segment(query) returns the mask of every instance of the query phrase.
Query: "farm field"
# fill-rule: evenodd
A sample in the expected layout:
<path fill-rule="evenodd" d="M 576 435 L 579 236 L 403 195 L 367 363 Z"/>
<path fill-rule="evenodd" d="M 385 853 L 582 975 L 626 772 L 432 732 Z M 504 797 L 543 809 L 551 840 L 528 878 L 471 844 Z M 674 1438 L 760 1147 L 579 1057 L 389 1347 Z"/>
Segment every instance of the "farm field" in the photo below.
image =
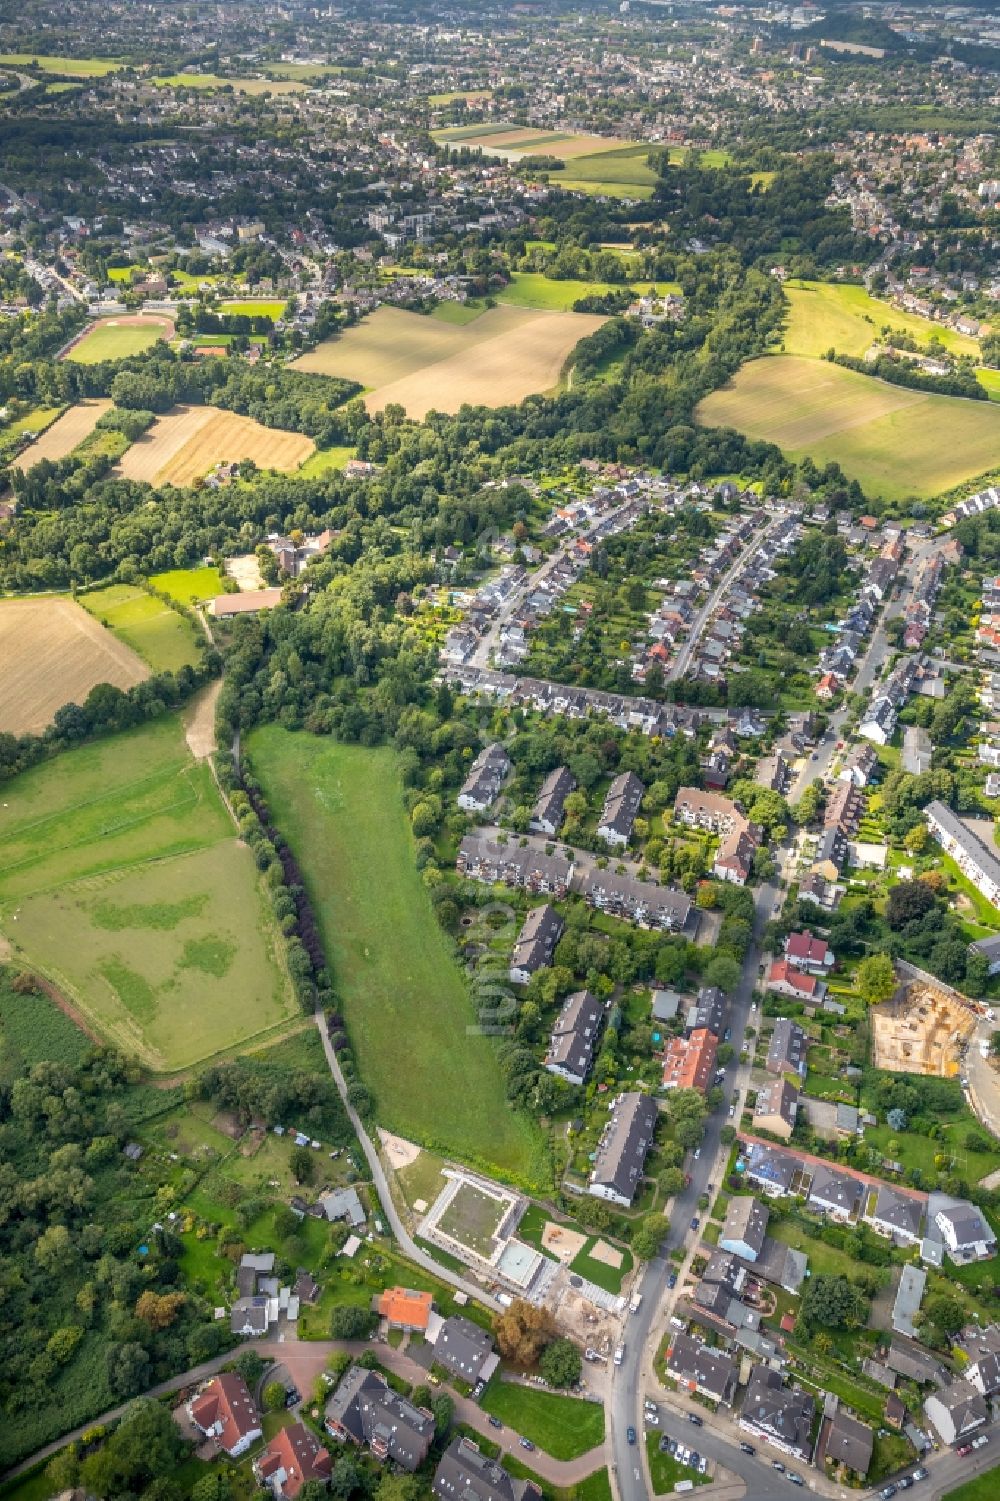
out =
<path fill-rule="evenodd" d="M 478 90 L 456 90 L 428 95 L 428 104 L 433 107 L 444 106 L 458 100 L 463 100 L 467 102 L 478 102 L 492 98 L 492 91 L 488 89 Z"/>
<path fill-rule="evenodd" d="M 644 198 L 651 196 L 658 180 L 656 172 L 649 166 L 647 158 L 654 148 L 646 143 L 607 151 L 572 160 L 564 171 L 556 175 L 558 183 L 564 187 L 605 193 L 609 196 L 626 196 Z"/>
<path fill-rule="evenodd" d="M 186 748 L 181 718 L 173 714 L 143 728 L 75 749 L 22 775 L 8 790 L 0 819 L 6 857 L 0 877 L 0 929 L 15 946 L 15 961 L 29 964 L 51 979 L 101 1033 L 152 1069 L 167 1072 L 188 1067 L 213 1054 L 275 1031 L 295 1016 L 297 1007 L 279 956 L 276 929 L 266 907 L 253 857 L 237 840 L 206 762 L 196 762 Z"/>
<path fill-rule="evenodd" d="M 929 394 L 891 385 L 826 362 L 785 355 L 753 360 L 724 388 L 710 394 L 697 408 L 696 419 L 704 425 L 733 427 L 751 437 L 775 443 L 793 459 L 809 455 L 819 465 L 835 460 L 869 492 L 895 501 L 911 495 L 926 499 L 995 467 L 1000 446 L 1000 415 L 995 404 Z"/>
<path fill-rule="evenodd" d="M 149 483 L 185 486 L 206 475 L 219 463 L 251 459 L 261 468 L 287 472 L 298 468 L 314 451 L 314 441 L 304 435 L 265 427 L 249 418 L 213 407 L 180 406 L 158 419 L 124 455 L 117 470 L 125 478 Z"/>
<path fill-rule="evenodd" d="M 541 1135 L 530 1121 L 508 1109 L 492 1041 L 472 1029 L 473 1013 L 467 983 L 438 924 L 415 863 L 414 848 L 394 754 L 386 748 L 368 749 L 268 726 L 250 735 L 248 751 L 273 817 L 299 861 L 311 891 L 361 1077 L 375 1095 L 378 1123 L 405 1137 L 535 1183 L 547 1180 Z"/>
<path fill-rule="evenodd" d="M 99 319 L 67 353 L 66 358 L 77 363 L 90 364 L 122 359 L 145 351 L 160 339 L 167 339 L 173 336 L 174 328 L 170 319 L 142 315 L 122 316 Z"/>
<path fill-rule="evenodd" d="M 388 403 L 400 403 L 412 418 L 423 418 L 430 409 L 455 413 L 463 403 L 501 406 L 553 388 L 575 344 L 606 321 L 602 316 L 501 306 L 488 310 L 470 322 L 457 324 L 385 307 L 337 339 L 327 341 L 295 363 L 295 369 L 356 379 L 371 389 L 365 399 L 370 411 L 382 410 Z"/>
<path fill-rule="evenodd" d="M 484 153 L 516 160 L 525 155 L 549 155 L 566 161 L 638 147 L 639 143 L 615 140 L 609 137 L 552 131 L 531 127 L 505 126 L 501 121 L 485 125 L 449 127 L 432 132 L 436 140 L 455 146 L 480 147 Z"/>
<path fill-rule="evenodd" d="M 266 93 L 277 95 L 302 92 L 308 87 L 304 82 L 296 79 L 284 79 L 230 78 L 212 74 L 182 73 L 155 77 L 152 82 L 158 87 L 182 87 L 208 91 L 230 88 L 235 92 L 249 96 L 257 96 Z"/>
<path fill-rule="evenodd" d="M 23 451 L 13 462 L 13 467 L 26 471 L 43 459 L 55 461 L 65 457 L 93 432 L 98 420 L 113 405 L 107 398 L 94 398 L 79 402 L 68 409 L 45 429 L 31 446 Z"/>
<path fill-rule="evenodd" d="M 79 597 L 81 606 L 142 658 L 153 672 L 175 672 L 185 666 L 195 666 L 199 660 L 198 642 L 192 624 L 162 601 L 138 587 L 127 585 L 114 585 Z"/>
<path fill-rule="evenodd" d="M 8 53 L 0 55 L 0 66 L 26 66 L 37 65 L 41 71 L 83 78 L 104 76 L 123 67 L 124 63 L 116 60 L 99 58 L 72 58 L 65 56 L 22 53 Z"/>
<path fill-rule="evenodd" d="M 677 282 L 650 282 L 641 280 L 615 286 L 609 283 L 568 279 L 556 280 L 539 273 L 513 272 L 510 283 L 496 295 L 498 301 L 510 305 L 554 311 L 569 311 L 577 300 L 584 297 L 622 290 L 626 284 L 639 293 L 654 291 L 660 295 L 681 291 Z"/>
<path fill-rule="evenodd" d="M 885 326 L 906 333 L 922 344 L 935 336 L 950 353 L 979 357 L 979 346 L 976 340 L 914 314 L 892 307 L 889 303 L 873 298 L 861 286 L 815 282 L 789 281 L 784 289 L 790 308 L 783 341 L 783 353 L 820 358 L 833 346 L 839 354 L 862 357 Z"/>
<path fill-rule="evenodd" d="M 103 681 L 125 689 L 147 678 L 149 669 L 136 653 L 72 600 L 53 596 L 33 599 L 10 599 L 0 602 L 0 732 L 19 734 L 41 732 L 51 723 L 55 712 L 67 702 L 83 702 L 92 688 Z"/>

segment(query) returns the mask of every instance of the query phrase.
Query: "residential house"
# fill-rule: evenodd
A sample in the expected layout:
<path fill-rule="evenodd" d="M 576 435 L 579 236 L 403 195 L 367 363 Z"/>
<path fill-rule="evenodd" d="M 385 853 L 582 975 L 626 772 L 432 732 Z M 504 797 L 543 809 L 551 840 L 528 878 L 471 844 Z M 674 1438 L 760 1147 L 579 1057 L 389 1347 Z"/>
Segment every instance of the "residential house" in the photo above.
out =
<path fill-rule="evenodd" d="M 754 1184 L 770 1197 L 778 1197 L 804 1195 L 807 1191 L 811 1175 L 803 1160 L 794 1154 L 769 1144 L 754 1142 L 750 1146 L 745 1159 L 745 1173 L 748 1181 Z"/>
<path fill-rule="evenodd" d="M 697 1028 L 687 1037 L 675 1037 L 668 1040 L 664 1050 L 662 1085 L 664 1089 L 695 1089 L 704 1094 L 711 1085 L 715 1064 L 718 1041 L 717 1035 L 706 1028 Z"/>
<path fill-rule="evenodd" d="M 587 870 L 579 882 L 579 892 L 588 904 L 600 910 L 631 921 L 643 928 L 673 932 L 683 930 L 689 923 L 694 905 L 691 897 L 681 890 L 619 874 L 608 868 L 603 870 L 594 865 Z"/>
<path fill-rule="evenodd" d="M 513 950 L 509 971 L 509 977 L 513 984 L 527 984 L 533 974 L 542 967 L 551 966 L 555 948 L 564 930 L 564 920 L 549 903 L 530 910 L 522 926 Z"/>
<path fill-rule="evenodd" d="M 867 1205 L 863 1217 L 879 1233 L 899 1244 L 915 1244 L 920 1241 L 926 1206 L 926 1202 L 922 1197 L 904 1193 L 890 1185 L 881 1183 L 877 1190 L 869 1192 Z"/>
<path fill-rule="evenodd" d="M 630 771 L 621 774 L 614 779 L 606 796 L 600 820 L 597 827 L 597 835 L 607 843 L 621 849 L 628 845 L 636 816 L 645 792 L 644 785 L 634 773 Z"/>
<path fill-rule="evenodd" d="M 848 853 L 848 841 L 842 830 L 835 826 L 823 830 L 819 837 L 811 868 L 812 872 L 822 875 L 826 880 L 835 883 L 845 863 Z"/>
<path fill-rule="evenodd" d="M 825 982 L 811 974 L 807 974 L 785 959 L 772 961 L 767 978 L 767 987 L 775 993 L 808 1003 L 816 1003 L 822 1000 L 826 990 Z"/>
<path fill-rule="evenodd" d="M 386 1321 L 390 1328 L 395 1328 L 410 1332 L 427 1332 L 433 1304 L 433 1295 L 429 1292 L 412 1290 L 401 1286 L 395 1286 L 384 1291 L 374 1299 L 375 1311 Z"/>
<path fill-rule="evenodd" d="M 960 1444 L 989 1421 L 989 1409 L 982 1395 L 967 1381 L 960 1379 L 928 1396 L 923 1403 L 924 1413 L 945 1445 Z"/>
<path fill-rule="evenodd" d="M 992 1324 L 982 1328 L 975 1326 L 967 1327 L 954 1342 L 964 1354 L 968 1362 L 963 1373 L 965 1378 L 982 1396 L 993 1397 L 1000 1389 L 1000 1325 Z"/>
<path fill-rule="evenodd" d="M 989 964 L 988 973 L 991 977 L 1000 971 L 1000 937 L 995 936 L 976 940 L 970 944 L 970 949 L 984 956 Z"/>
<path fill-rule="evenodd" d="M 954 858 L 960 869 L 993 905 L 1000 905 L 1000 858 L 944 804 L 935 799 L 925 808 L 925 816 L 931 832 L 948 854 Z"/>
<path fill-rule="evenodd" d="M 927 1271 L 909 1262 L 902 1268 L 891 1317 L 892 1327 L 895 1332 L 911 1339 L 918 1339 L 918 1332 L 914 1321 L 919 1311 L 927 1280 Z"/>
<path fill-rule="evenodd" d="M 866 787 L 872 779 L 878 767 L 878 755 L 872 743 L 854 744 L 845 757 L 838 779 L 852 782 L 858 789 Z"/>
<path fill-rule="evenodd" d="M 658 1111 L 655 1101 L 649 1096 L 634 1091 L 621 1094 L 614 1102 L 610 1118 L 601 1136 L 588 1189 L 589 1193 L 626 1207 L 630 1207 L 641 1179 L 644 1162 L 653 1140 Z"/>
<path fill-rule="evenodd" d="M 865 1182 L 851 1174 L 836 1170 L 823 1164 L 817 1164 L 814 1171 L 808 1201 L 808 1207 L 815 1212 L 827 1214 L 832 1218 L 845 1223 L 856 1223 L 860 1214 L 865 1194 Z"/>
<path fill-rule="evenodd" d="M 473 1441 L 464 1437 L 458 1437 L 453 1440 L 437 1467 L 431 1489 L 436 1501 L 541 1501 L 542 1491 L 532 1480 L 514 1478 L 497 1460 L 485 1456 Z"/>
<path fill-rule="evenodd" d="M 988 1259 L 996 1254 L 997 1238 L 979 1207 L 961 1200 L 935 1212 L 935 1223 L 941 1234 L 951 1260 L 959 1264 Z"/>
<path fill-rule="evenodd" d="M 575 1085 L 584 1084 L 590 1072 L 604 1014 L 604 1005 L 589 990 L 581 990 L 567 997 L 554 1024 L 544 1065 L 548 1071 Z"/>
<path fill-rule="evenodd" d="M 839 1404 L 826 1434 L 825 1458 L 843 1466 L 863 1480 L 866 1476 L 871 1464 L 874 1445 L 874 1434 L 872 1429 L 846 1412 Z"/>
<path fill-rule="evenodd" d="M 752 1371 L 738 1425 L 788 1455 L 804 1460 L 811 1457 L 812 1428 L 815 1412 L 815 1403 L 812 1394 L 785 1387 L 781 1373 L 763 1365 L 755 1365 Z"/>
<path fill-rule="evenodd" d="M 727 1001 L 724 992 L 713 986 L 704 986 L 699 989 L 696 1001 L 688 1011 L 686 1025 L 688 1030 L 707 1029 L 720 1039 L 723 1034 L 727 1010 Z"/>
<path fill-rule="evenodd" d="M 780 750 L 761 758 L 755 770 L 754 779 L 758 785 L 783 795 L 787 788 L 791 779 L 791 768 L 781 751 Z"/>
<path fill-rule="evenodd" d="M 322 1194 L 317 1201 L 328 1222 L 333 1223 L 343 1219 L 353 1228 L 360 1228 L 366 1221 L 365 1211 L 356 1188 L 350 1186 Z"/>
<path fill-rule="evenodd" d="M 301 1421 L 279 1430 L 253 1462 L 254 1473 L 260 1485 L 269 1490 L 276 1501 L 294 1501 L 306 1482 L 317 1481 L 324 1486 L 329 1480 L 332 1468 L 331 1455 Z"/>
<path fill-rule="evenodd" d="M 488 1333 L 462 1315 L 453 1315 L 443 1322 L 434 1337 L 434 1361 L 453 1375 L 472 1385 L 481 1380 L 489 1380 L 499 1364 L 499 1359 L 494 1350 L 492 1340 Z"/>
<path fill-rule="evenodd" d="M 811 902 L 816 906 L 826 911 L 833 911 L 837 905 L 842 889 L 834 883 L 826 880 L 824 876 L 814 871 L 804 876 L 800 881 L 798 891 L 798 900 Z"/>
<path fill-rule="evenodd" d="M 835 965 L 835 956 L 825 940 L 813 934 L 809 929 L 790 934 L 785 940 L 784 951 L 788 959 L 799 969 L 815 975 L 824 975 Z"/>
<path fill-rule="evenodd" d="M 223 1451 L 232 1458 L 240 1456 L 263 1434 L 261 1419 L 256 1405 L 242 1376 L 236 1373 L 224 1372 L 212 1379 L 187 1405 L 187 1411 L 193 1424 L 208 1437 L 215 1439 Z"/>
<path fill-rule="evenodd" d="M 529 844 L 522 846 L 517 843 L 502 844 L 493 839 L 476 834 L 464 836 L 459 849 L 455 866 L 460 874 L 490 884 L 501 883 L 508 886 L 551 895 L 560 898 L 566 895 L 574 874 L 573 859 L 557 853 L 549 855 Z"/>
<path fill-rule="evenodd" d="M 681 1005 L 681 997 L 676 991 L 660 989 L 654 989 L 651 994 L 651 1016 L 654 1021 L 663 1023 L 677 1018 Z"/>
<path fill-rule="evenodd" d="M 750 1262 L 756 1262 L 764 1244 L 770 1212 L 767 1206 L 748 1193 L 731 1196 L 727 1207 L 726 1216 L 718 1241 L 719 1248 L 737 1255 Z"/>
<path fill-rule="evenodd" d="M 352 1364 L 326 1403 L 324 1418 L 325 1431 L 340 1441 L 368 1447 L 377 1459 L 390 1462 L 411 1473 L 417 1470 L 427 1457 L 435 1432 L 434 1416 L 428 1409 L 419 1407 L 391 1389 L 382 1373 Z"/>
<path fill-rule="evenodd" d="M 707 1346 L 699 1340 L 684 1333 L 676 1333 L 671 1340 L 666 1359 L 667 1370 L 682 1391 L 698 1394 L 713 1402 L 730 1406 L 737 1386 L 738 1367 L 732 1358 L 721 1351 Z"/>
<path fill-rule="evenodd" d="M 457 797 L 458 806 L 464 810 L 473 813 L 484 813 L 494 804 L 511 770 L 511 760 L 500 743 L 492 743 L 482 749 L 473 762 Z"/>
<path fill-rule="evenodd" d="M 768 1072 L 773 1074 L 796 1073 L 804 1079 L 806 1071 L 807 1038 L 801 1027 L 791 1019 L 778 1017 L 772 1033 L 765 1065 Z"/>
<path fill-rule="evenodd" d="M 743 829 L 735 829 L 722 838 L 713 863 L 712 872 L 717 879 L 744 886 L 752 873 L 754 858 L 760 846 L 761 831 L 758 825 L 747 823 Z"/>
<path fill-rule="evenodd" d="M 533 810 L 529 827 L 537 832 L 553 836 L 558 833 L 564 818 L 564 806 L 566 798 L 576 787 L 576 780 L 565 766 L 557 768 L 548 774 L 543 783 Z"/>
<path fill-rule="evenodd" d="M 776 1079 L 760 1088 L 757 1093 L 752 1122 L 754 1130 L 765 1130 L 787 1141 L 791 1137 L 795 1123 L 798 1104 L 798 1089 L 783 1077 Z"/>
<path fill-rule="evenodd" d="M 903 770 L 909 774 L 918 775 L 931 770 L 933 747 L 930 736 L 926 729 L 916 726 L 905 726 L 903 734 L 903 742 L 901 760 Z"/>
<path fill-rule="evenodd" d="M 824 828 L 837 827 L 849 838 L 856 832 L 864 813 L 864 796 L 852 781 L 836 781 L 827 799 L 823 816 Z"/>

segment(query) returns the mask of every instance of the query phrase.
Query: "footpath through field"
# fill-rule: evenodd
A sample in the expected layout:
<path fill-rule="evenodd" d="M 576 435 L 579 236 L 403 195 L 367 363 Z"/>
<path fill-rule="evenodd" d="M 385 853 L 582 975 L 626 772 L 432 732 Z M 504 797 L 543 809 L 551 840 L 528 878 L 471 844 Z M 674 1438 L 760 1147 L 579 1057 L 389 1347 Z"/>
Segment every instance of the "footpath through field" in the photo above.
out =
<path fill-rule="evenodd" d="M 241 1348 L 253 1348 L 263 1359 L 270 1359 L 285 1366 L 301 1391 L 313 1382 L 334 1353 L 346 1353 L 354 1357 L 375 1352 L 380 1363 L 405 1380 L 417 1385 L 426 1381 L 428 1371 L 406 1355 L 390 1346 L 371 1342 L 307 1341 L 285 1338 L 250 1342 Z M 549 1483 L 562 1487 L 578 1484 L 606 1465 L 605 1446 L 600 1445 L 570 1461 L 559 1461 L 537 1449 L 530 1454 L 530 1468 Z M 465 1423 L 487 1437 L 503 1451 L 523 1460 L 524 1456 L 515 1433 L 491 1427 L 486 1413 L 474 1401 L 449 1391 L 454 1402 L 456 1422 Z M 14 1478 L 44 1461 L 97 1424 L 104 1425 L 118 1420 L 131 1404 L 128 1400 L 46 1445 L 5 1473 L 4 1480 Z M 237 1351 L 230 1350 L 149 1389 L 144 1395 L 155 1398 L 170 1395 L 214 1375 L 232 1361 Z"/>

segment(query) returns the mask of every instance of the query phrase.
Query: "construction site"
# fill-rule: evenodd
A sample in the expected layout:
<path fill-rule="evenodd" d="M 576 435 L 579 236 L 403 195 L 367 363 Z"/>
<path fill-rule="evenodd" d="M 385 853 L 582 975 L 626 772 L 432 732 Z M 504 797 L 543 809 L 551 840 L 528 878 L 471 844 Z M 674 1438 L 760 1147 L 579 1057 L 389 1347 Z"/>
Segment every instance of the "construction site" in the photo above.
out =
<path fill-rule="evenodd" d="M 917 977 L 904 977 L 893 999 L 871 1010 L 873 1064 L 884 1070 L 937 1076 L 947 1078 L 959 1074 L 961 1051 L 977 1025 L 977 1015 L 966 999 L 945 985 L 924 974 Z"/>

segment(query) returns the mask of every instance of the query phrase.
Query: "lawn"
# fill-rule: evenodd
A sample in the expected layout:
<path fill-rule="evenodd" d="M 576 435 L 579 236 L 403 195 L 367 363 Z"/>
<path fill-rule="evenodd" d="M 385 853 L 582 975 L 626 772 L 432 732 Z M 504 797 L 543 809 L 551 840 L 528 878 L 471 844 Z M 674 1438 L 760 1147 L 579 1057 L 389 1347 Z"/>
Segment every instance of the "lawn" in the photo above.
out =
<path fill-rule="evenodd" d="M 753 438 L 778 444 L 792 460 L 809 456 L 820 466 L 834 460 L 870 494 L 896 500 L 911 496 L 930 498 L 994 468 L 1000 446 L 1000 413 L 997 404 L 924 393 L 888 384 L 861 373 L 813 359 L 782 355 L 750 361 L 728 385 L 710 394 L 697 408 L 696 420 L 703 425 L 735 428 Z"/>
<path fill-rule="evenodd" d="M 200 659 L 195 627 L 175 610 L 142 589 L 131 585 L 114 585 L 79 597 L 79 603 L 139 655 L 155 673 L 178 670 L 185 666 L 196 666 Z"/>
<path fill-rule="evenodd" d="M 895 308 L 888 303 L 871 297 L 862 286 L 800 281 L 789 281 L 784 288 L 790 307 L 783 345 L 785 353 L 819 358 L 832 347 L 840 354 L 861 357 L 886 327 L 903 332 L 924 345 L 934 336 L 952 353 L 979 357 L 979 346 L 976 340 L 917 315 Z"/>
<path fill-rule="evenodd" d="M 149 581 L 150 585 L 180 603 L 186 605 L 196 604 L 215 597 L 223 591 L 223 575 L 215 566 L 201 568 L 171 570 L 150 576 Z"/>
<path fill-rule="evenodd" d="M 318 449 L 306 459 L 297 472 L 297 476 L 304 479 L 313 478 L 334 470 L 342 470 L 345 466 L 356 454 L 356 448 L 350 444 L 323 449 Z"/>
<path fill-rule="evenodd" d="M 998 1483 L 991 1478 L 996 1471 L 995 1466 L 994 1468 L 966 1482 L 962 1485 L 946 1493 L 942 1501 L 992 1501 Z"/>
<path fill-rule="evenodd" d="M 587 1236 L 586 1243 L 570 1264 L 570 1270 L 607 1291 L 616 1294 L 620 1292 L 623 1279 L 632 1270 L 633 1260 L 629 1249 L 617 1245 L 607 1237 L 591 1235 L 577 1223 L 561 1217 L 553 1222 L 566 1226 Z M 545 1209 L 533 1202 L 519 1221 L 517 1233 L 519 1239 L 539 1250 L 544 1251 L 542 1236 L 546 1223 L 555 1218 Z M 620 1267 L 615 1268 L 593 1257 L 591 1252 L 600 1238 L 620 1252 L 622 1259 Z"/>
<path fill-rule="evenodd" d="M 276 823 L 297 855 L 316 906 L 328 956 L 362 1078 L 374 1092 L 380 1125 L 405 1136 L 537 1185 L 548 1181 L 542 1139 L 535 1124 L 508 1107 L 493 1042 L 476 1027 L 467 983 L 454 958 L 451 943 L 439 927 L 415 863 L 413 839 L 405 812 L 397 763 L 392 751 L 342 744 L 270 726 L 253 732 L 247 748 Z"/>
<path fill-rule="evenodd" d="M 970 1111 L 963 1109 L 960 1118 L 939 1118 L 940 1138 L 933 1139 L 910 1130 L 895 1132 L 887 1125 L 865 1128 L 865 1144 L 902 1163 L 905 1169 L 918 1168 L 932 1176 L 940 1170 L 933 1159 L 941 1155 L 949 1162 L 954 1162 L 954 1171 L 971 1185 L 1000 1167 L 1000 1146 L 994 1151 L 969 1151 L 964 1144 L 967 1133 L 973 1131 L 977 1138 L 989 1138 Z M 889 1141 L 896 1144 L 897 1150 L 889 1151 Z"/>
<path fill-rule="evenodd" d="M 279 300 L 255 300 L 224 301 L 221 306 L 223 314 L 231 316 L 267 317 L 275 321 L 281 317 L 287 303 Z"/>
<path fill-rule="evenodd" d="M 122 359 L 144 352 L 162 337 L 165 325 L 151 320 L 144 323 L 132 321 L 119 323 L 113 318 L 96 323 L 69 352 L 66 358 L 77 363 L 90 364 Z"/>
<path fill-rule="evenodd" d="M 36 66 L 42 71 L 84 78 L 89 77 L 102 77 L 125 66 L 121 61 L 101 58 L 74 58 L 63 56 L 32 53 L 7 53 L 0 55 L 0 65 L 17 67 L 24 66 Z"/>
<path fill-rule="evenodd" d="M 585 1453 L 603 1442 L 605 1431 L 604 1409 L 600 1404 L 502 1380 L 494 1377 L 479 1402 L 483 1410 L 499 1418 L 519 1435 L 529 1438 L 543 1451 L 558 1460 L 569 1460 Z"/>
<path fill-rule="evenodd" d="M 222 1050 L 271 1033 L 297 1013 L 276 933 L 251 853 L 237 841 L 206 762 L 196 763 L 186 749 L 180 717 L 173 714 L 137 730 L 78 748 L 23 774 L 6 790 L 0 825 L 5 857 L 0 874 L 0 930 L 15 943 L 15 962 L 39 969 L 65 993 L 103 1036 L 153 1069 L 167 1072 L 190 1066 Z"/>
<path fill-rule="evenodd" d="M 516 306 L 551 311 L 570 311 L 578 299 L 623 290 L 626 283 L 615 287 L 609 283 L 569 279 L 565 280 L 554 280 L 541 273 L 527 272 L 513 272 L 511 282 L 496 294 L 497 301 Z M 637 291 L 656 290 L 660 295 L 680 291 L 677 283 L 640 281 L 626 284 Z"/>
<path fill-rule="evenodd" d="M 657 1427 L 646 1431 L 645 1440 L 651 1480 L 654 1495 L 661 1495 L 674 1490 L 678 1482 L 687 1481 L 700 1485 L 710 1483 L 711 1477 L 699 1473 L 688 1466 L 681 1463 L 670 1454 L 661 1452 L 659 1448 L 660 1431 Z"/>

